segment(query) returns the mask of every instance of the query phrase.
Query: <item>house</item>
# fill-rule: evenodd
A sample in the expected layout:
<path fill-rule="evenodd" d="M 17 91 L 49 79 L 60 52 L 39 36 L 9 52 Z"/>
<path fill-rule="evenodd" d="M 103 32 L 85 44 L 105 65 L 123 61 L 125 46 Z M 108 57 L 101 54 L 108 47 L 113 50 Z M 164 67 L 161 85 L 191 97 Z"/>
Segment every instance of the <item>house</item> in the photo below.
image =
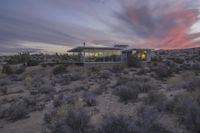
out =
<path fill-rule="evenodd" d="M 128 49 L 128 45 L 116 45 L 113 47 L 86 47 L 85 45 L 83 46 L 74 48 L 68 51 L 68 53 L 70 56 L 70 62 L 75 63 L 87 64 L 90 63 L 125 63 L 132 57 L 130 56 L 135 56 L 139 58 L 142 61 L 150 61 L 151 57 L 151 50 L 149 49 Z"/>

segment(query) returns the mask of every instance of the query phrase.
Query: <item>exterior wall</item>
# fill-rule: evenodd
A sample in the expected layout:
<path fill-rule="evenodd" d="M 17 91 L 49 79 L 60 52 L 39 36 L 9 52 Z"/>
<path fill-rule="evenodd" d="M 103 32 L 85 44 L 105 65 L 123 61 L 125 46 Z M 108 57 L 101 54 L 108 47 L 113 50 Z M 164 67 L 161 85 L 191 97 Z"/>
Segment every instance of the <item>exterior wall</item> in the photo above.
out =
<path fill-rule="evenodd" d="M 150 61 L 152 56 L 152 54 L 151 50 L 140 49 L 126 50 L 125 51 L 118 49 L 99 49 L 91 48 L 93 49 L 87 48 L 83 49 L 80 50 L 82 51 L 77 52 L 72 52 L 77 54 L 75 55 L 74 53 L 73 59 L 75 59 L 75 61 L 73 62 L 80 63 L 90 63 L 88 64 L 95 63 L 127 63 L 128 59 L 131 55 L 135 55 L 140 59 L 143 61 Z"/>

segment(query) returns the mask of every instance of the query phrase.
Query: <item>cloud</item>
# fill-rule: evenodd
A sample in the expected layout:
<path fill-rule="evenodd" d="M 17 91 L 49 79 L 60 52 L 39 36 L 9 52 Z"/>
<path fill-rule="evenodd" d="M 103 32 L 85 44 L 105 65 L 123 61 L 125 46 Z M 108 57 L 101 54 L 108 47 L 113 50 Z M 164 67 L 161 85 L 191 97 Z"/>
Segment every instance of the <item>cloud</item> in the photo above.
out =
<path fill-rule="evenodd" d="M 66 48 L 82 45 L 83 42 L 87 42 L 87 45 L 99 45 L 112 46 L 116 43 L 124 44 L 128 44 L 133 47 L 164 48 L 171 48 L 194 47 L 199 45 L 194 41 L 199 38 L 199 34 L 194 34 L 200 31 L 197 30 L 199 20 L 200 0 L 190 1 L 192 0 L 167 0 L 163 1 L 159 0 L 73 0 L 50 0 L 46 1 L 36 0 L 20 0 L 16 1 L 10 0 L 2 0 L 0 3 L 0 44 L 1 52 L 18 50 L 29 47 L 30 48 L 37 49 L 38 44 L 43 45 L 44 51 L 58 47 L 66 46 Z M 191 33 L 189 32 L 194 23 L 196 31 Z"/>
<path fill-rule="evenodd" d="M 123 29 L 128 29 L 132 36 L 136 36 L 147 42 L 140 44 L 146 47 L 150 44 L 152 47 L 165 48 L 178 48 L 193 47 L 197 45 L 192 40 L 196 38 L 189 38 L 188 31 L 198 20 L 199 11 L 197 9 L 193 9 L 191 5 L 195 5 L 195 2 L 188 4 L 187 5 L 188 1 L 184 0 L 174 1 L 176 0 L 167 0 L 164 2 L 160 2 L 160 0 L 154 0 L 153 2 L 149 0 L 142 1 L 140 0 L 122 0 L 121 3 L 123 12 L 115 12 L 115 15 L 121 23 L 122 31 L 118 30 L 120 32 L 124 32 Z M 199 36 L 195 36 L 198 38 Z"/>

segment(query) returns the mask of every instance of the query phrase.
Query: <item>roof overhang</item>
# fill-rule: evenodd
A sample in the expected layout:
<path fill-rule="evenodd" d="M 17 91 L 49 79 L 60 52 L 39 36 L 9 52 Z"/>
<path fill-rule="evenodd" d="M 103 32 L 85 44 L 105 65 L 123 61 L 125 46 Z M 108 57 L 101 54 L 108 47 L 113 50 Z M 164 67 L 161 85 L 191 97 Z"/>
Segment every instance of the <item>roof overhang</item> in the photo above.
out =
<path fill-rule="evenodd" d="M 70 52 L 82 52 L 82 51 L 87 49 L 88 50 L 122 50 L 120 48 L 110 47 L 78 47 L 74 48 L 70 50 L 67 51 Z"/>

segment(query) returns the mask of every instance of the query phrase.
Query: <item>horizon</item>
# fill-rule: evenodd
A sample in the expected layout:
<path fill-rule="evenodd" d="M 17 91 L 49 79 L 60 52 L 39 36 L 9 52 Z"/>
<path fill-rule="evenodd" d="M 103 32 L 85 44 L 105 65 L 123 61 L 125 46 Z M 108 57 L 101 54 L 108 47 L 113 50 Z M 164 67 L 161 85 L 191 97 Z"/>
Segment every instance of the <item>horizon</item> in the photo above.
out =
<path fill-rule="evenodd" d="M 200 0 L 193 1 L 189 0 L 168 0 L 164 1 L 156 0 L 143 0 L 145 1 L 137 0 L 78 0 L 74 1 L 70 0 L 56 0 L 43 1 L 37 0 L 33 1 L 29 0 L 20 0 L 16 1 L 8 0 L 2 0 L 0 6 L 0 55 L 7 54 L 15 54 L 27 49 L 37 53 L 46 53 L 50 54 L 55 53 L 64 53 L 73 47 L 82 46 L 84 41 L 89 46 L 106 46 L 111 47 L 115 44 L 119 44 L 128 45 L 132 48 L 168 49 L 180 49 L 200 47 Z"/>

